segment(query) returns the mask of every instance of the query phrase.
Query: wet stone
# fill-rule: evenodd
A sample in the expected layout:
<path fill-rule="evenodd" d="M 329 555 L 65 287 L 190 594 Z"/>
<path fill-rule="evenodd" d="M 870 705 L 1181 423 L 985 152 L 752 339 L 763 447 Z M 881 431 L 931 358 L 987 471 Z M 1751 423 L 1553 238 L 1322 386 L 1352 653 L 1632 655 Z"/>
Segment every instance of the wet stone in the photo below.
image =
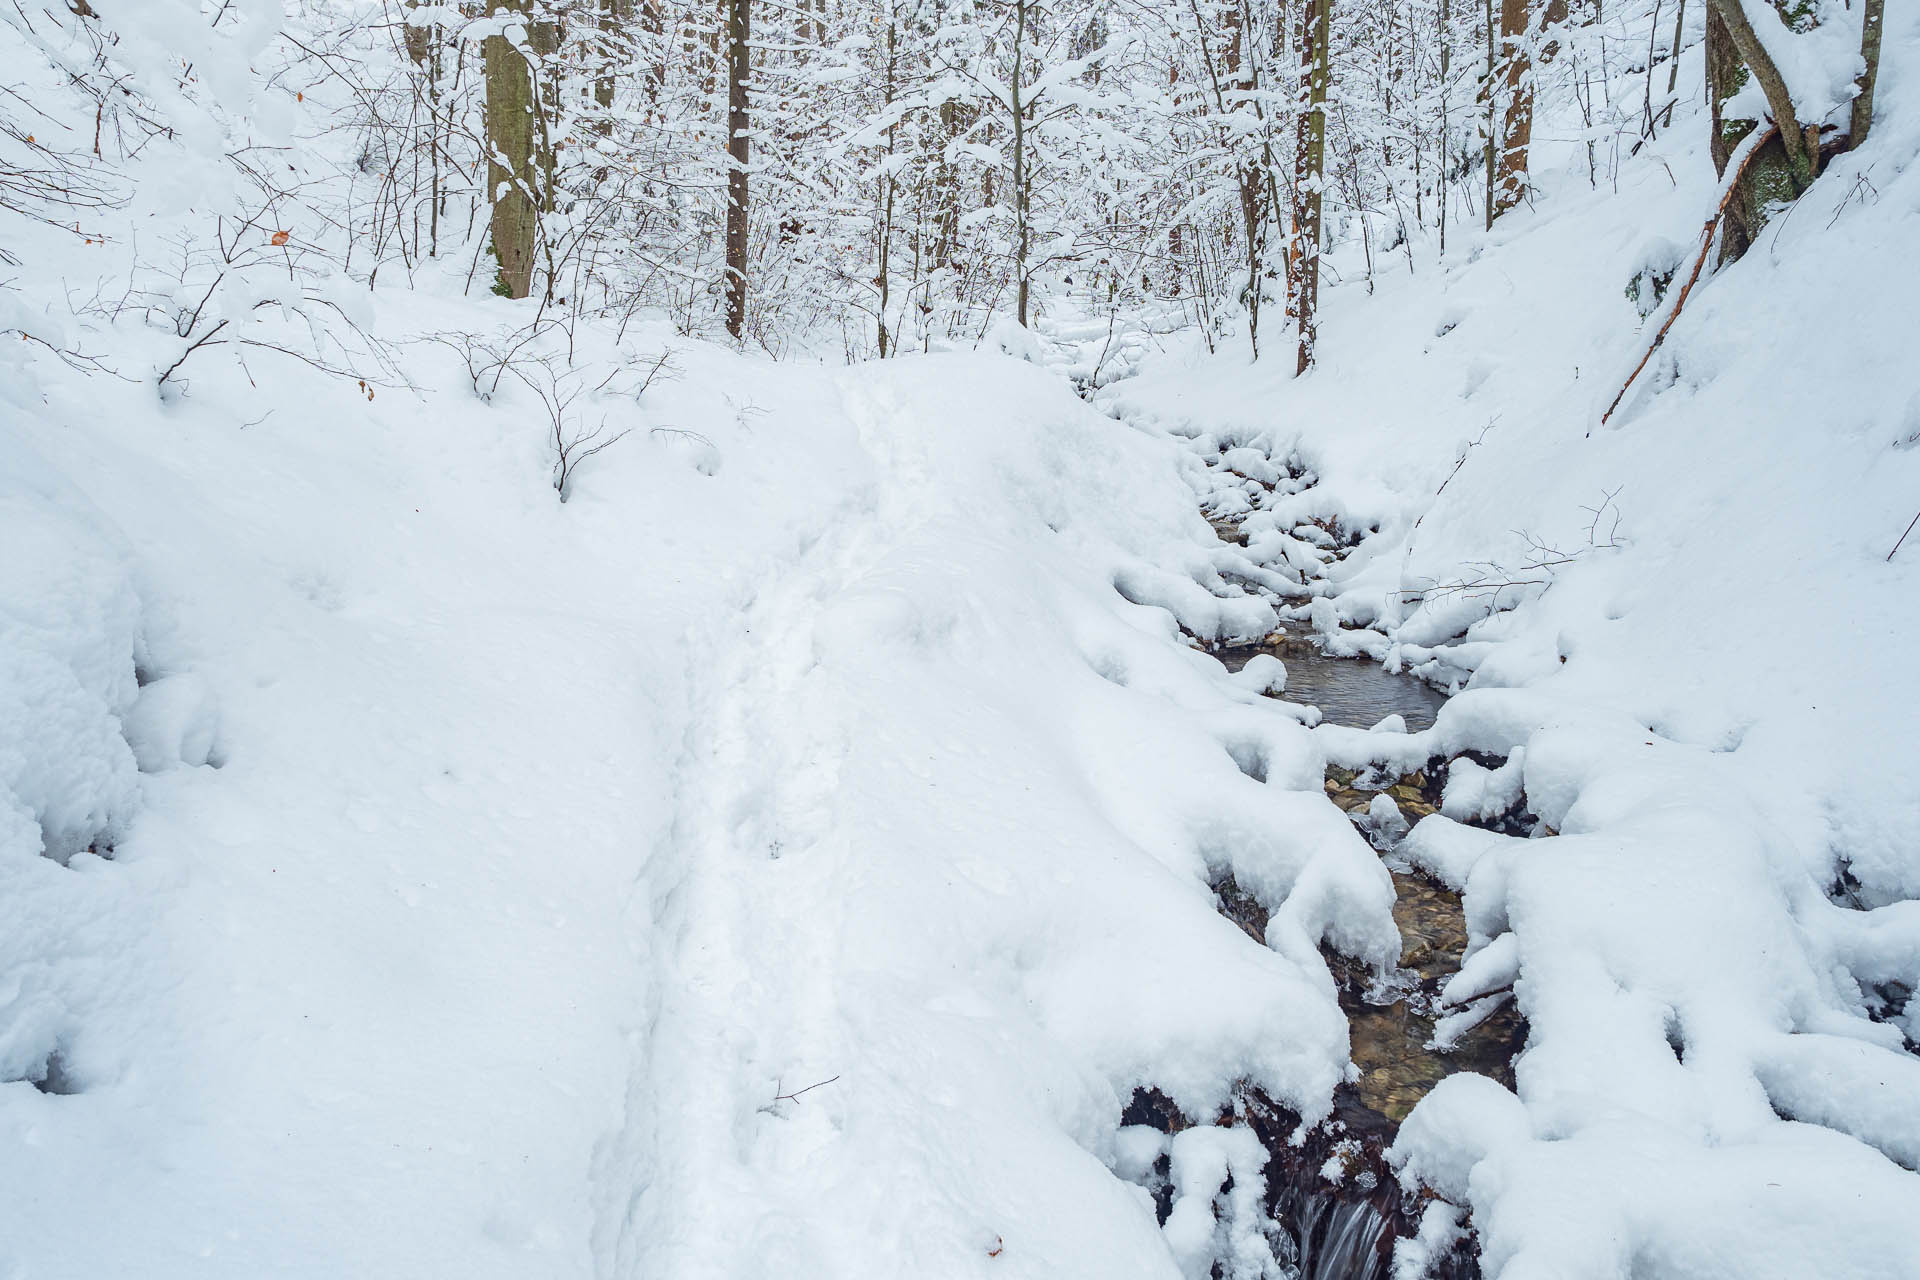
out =
<path fill-rule="evenodd" d="M 1213 883 L 1216 899 L 1216 907 L 1220 914 L 1238 926 L 1254 941 L 1265 945 L 1266 931 L 1270 913 L 1258 900 L 1241 888 L 1230 871 L 1221 874 Z"/>
<path fill-rule="evenodd" d="M 1438 993 L 1457 971 L 1468 943 L 1459 895 L 1416 872 L 1395 872 L 1394 917 L 1403 938 L 1399 972 L 1383 983 L 1342 963 L 1341 1003 L 1349 1018 L 1353 1062 L 1362 1074 L 1354 1087 L 1361 1103 L 1397 1126 L 1440 1080 L 1458 1071 L 1474 1071 L 1513 1088 L 1512 1061 L 1524 1045 L 1526 1025 L 1508 1000 L 1445 1053 L 1431 1047 L 1435 1019 L 1441 1012 Z"/>

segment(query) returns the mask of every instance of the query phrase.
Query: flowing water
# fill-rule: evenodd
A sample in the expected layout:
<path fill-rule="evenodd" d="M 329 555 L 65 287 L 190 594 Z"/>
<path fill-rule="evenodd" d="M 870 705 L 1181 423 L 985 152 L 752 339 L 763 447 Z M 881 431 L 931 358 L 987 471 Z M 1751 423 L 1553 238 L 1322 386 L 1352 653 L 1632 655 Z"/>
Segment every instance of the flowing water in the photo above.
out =
<path fill-rule="evenodd" d="M 1350 1025 L 1351 1054 L 1360 1078 L 1335 1090 L 1333 1117 L 1307 1129 L 1299 1116 L 1251 1086 L 1240 1089 L 1233 1112 L 1216 1123 L 1250 1125 L 1267 1151 L 1265 1212 L 1292 1245 L 1278 1255 L 1299 1280 L 1390 1280 L 1394 1240 L 1417 1230 L 1424 1200 L 1403 1191 L 1384 1157 L 1403 1119 L 1442 1078 L 1457 1071 L 1475 1071 L 1512 1086 L 1511 1062 L 1524 1043 L 1526 1027 L 1508 1002 L 1461 1035 L 1445 1053 L 1433 1045 L 1439 990 L 1460 966 L 1468 940 L 1459 895 L 1392 860 L 1388 841 L 1360 823 L 1386 856 L 1397 894 L 1393 913 L 1404 943 L 1398 965 L 1386 975 L 1374 974 L 1336 954 L 1327 954 Z M 1280 631 L 1260 643 L 1210 649 L 1234 673 L 1260 653 L 1279 658 L 1287 670 L 1283 700 L 1317 707 L 1323 723 L 1367 729 L 1396 714 L 1411 733 L 1431 727 L 1446 696 L 1419 679 L 1365 660 L 1328 657 L 1301 631 Z M 1331 767 L 1325 784 L 1330 800 L 1359 821 L 1376 796 L 1386 793 L 1411 823 L 1437 811 L 1444 769 L 1400 777 Z M 1227 874 L 1215 886 L 1219 911 L 1264 945 L 1268 911 Z M 1189 1124 L 1157 1089 L 1137 1091 L 1123 1123 L 1148 1123 L 1172 1133 Z M 1435 1280 L 1479 1280 L 1477 1251 L 1469 1237 L 1436 1263 Z M 1235 520 L 1211 520 L 1223 541 L 1246 545 Z M 1163 1185 L 1155 1192 L 1165 1218 L 1171 1199 Z M 1499 821 L 1524 823 L 1520 814 Z"/>
<path fill-rule="evenodd" d="M 1368 728 L 1392 714 L 1402 715 L 1410 732 L 1430 727 L 1446 696 L 1418 678 L 1402 673 L 1395 673 L 1372 661 L 1330 657 L 1315 650 L 1307 640 L 1288 633 L 1276 642 L 1224 647 L 1211 651 L 1233 672 L 1261 653 L 1279 657 L 1288 671 L 1285 690 L 1280 696 L 1290 702 L 1312 705 L 1320 709 L 1323 723 Z"/>
<path fill-rule="evenodd" d="M 1509 1004 L 1497 1009 L 1443 1053 L 1432 1046 L 1440 987 L 1458 970 L 1468 941 L 1459 895 L 1413 871 L 1392 870 L 1396 893 L 1394 916 L 1404 943 L 1398 967 L 1385 981 L 1330 954 L 1350 1026 L 1351 1051 L 1360 1079 L 1336 1091 L 1335 1116 L 1301 1147 L 1292 1146 L 1296 1125 L 1269 1102 L 1242 1103 L 1242 1118 L 1256 1127 L 1273 1158 L 1269 1168 L 1269 1212 L 1292 1239 L 1298 1280 L 1388 1280 L 1394 1239 L 1415 1229 L 1420 1206 L 1401 1192 L 1383 1157 L 1400 1123 L 1441 1078 L 1461 1070 L 1483 1073 L 1512 1087 L 1511 1061 L 1524 1042 L 1525 1026 Z M 1398 714 L 1411 732 L 1431 726 L 1445 696 L 1424 682 L 1365 660 L 1328 658 L 1300 636 L 1282 633 L 1262 644 L 1215 649 L 1213 654 L 1235 672 L 1261 652 L 1279 657 L 1288 670 L 1284 699 L 1319 707 L 1323 722 L 1364 728 Z M 1437 811 L 1442 770 L 1399 777 L 1335 768 L 1328 772 L 1329 799 L 1358 818 L 1378 794 L 1388 794 L 1411 822 Z M 1228 877 L 1215 887 L 1221 911 L 1257 940 L 1264 939 L 1267 912 Z M 1463 1249 L 1443 1262 L 1440 1272 L 1457 1280 L 1478 1275 L 1473 1253 Z M 1323 1175 L 1330 1158 L 1348 1171 L 1337 1185 Z M 1263 1109 L 1279 1119 L 1262 1124 Z"/>

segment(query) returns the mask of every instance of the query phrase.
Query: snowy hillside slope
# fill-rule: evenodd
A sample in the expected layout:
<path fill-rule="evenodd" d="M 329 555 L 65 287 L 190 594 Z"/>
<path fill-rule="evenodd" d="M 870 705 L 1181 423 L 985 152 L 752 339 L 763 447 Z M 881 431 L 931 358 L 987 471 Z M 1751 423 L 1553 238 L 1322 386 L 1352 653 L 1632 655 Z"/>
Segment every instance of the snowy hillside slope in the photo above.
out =
<path fill-rule="evenodd" d="M 582 326 L 576 354 L 594 371 L 674 352 L 675 377 L 595 407 L 635 433 L 582 467 L 564 506 L 551 488 L 540 404 L 510 382 L 482 402 L 447 344 L 413 347 L 414 391 L 361 388 L 289 363 L 207 361 L 184 396 L 31 357 L 9 369 L 7 568 L 7 951 L 6 1258 L 24 1274 L 443 1275 L 733 1274 L 968 1273 L 1171 1276 L 1212 1256 L 1213 1203 L 1229 1167 L 1188 1179 L 1199 1235 L 1165 1237 L 1116 1133 L 1131 1090 L 1151 1083 L 1198 1115 L 1250 1080 L 1309 1116 L 1325 1112 L 1347 1048 L 1321 941 L 1376 965 L 1397 951 L 1386 872 L 1319 789 L 1323 758 L 1295 714 L 1184 645 L 1173 619 L 1209 638 L 1265 635 L 1273 609 L 1228 583 L 1173 443 L 1113 426 L 1047 374 L 998 356 L 936 357 L 843 371 L 766 366 L 648 329 L 625 340 Z M 368 305 L 390 337 L 499 324 L 502 308 L 378 291 Z M 1265 950 L 1216 913 L 1210 883 L 1227 872 L 1275 912 Z M 1243 1151 L 1233 1167 L 1244 1196 L 1259 1178 Z M 1239 1248 L 1270 1250 L 1250 1215 Z"/>
<path fill-rule="evenodd" d="M 1531 1029 L 1515 1096 L 1471 1076 L 1449 1080 L 1415 1111 L 1400 1139 L 1408 1177 L 1473 1210 L 1489 1275 L 1920 1275 L 1909 1210 L 1919 1196 L 1920 1029 L 1899 999 L 1920 980 L 1920 757 L 1911 723 L 1920 698 L 1912 640 L 1920 619 L 1920 546 L 1886 557 L 1920 505 L 1920 380 L 1910 356 L 1920 268 L 1911 253 L 1920 122 L 1913 100 L 1914 26 L 1907 14 L 1889 32 L 1880 123 L 1865 149 L 1843 156 L 1744 259 L 1702 286 L 1612 423 L 1595 425 L 1639 353 L 1638 315 L 1622 291 L 1643 263 L 1692 242 L 1713 198 L 1702 116 L 1687 116 L 1595 192 L 1580 147 L 1541 148 L 1535 206 L 1457 235 L 1439 266 L 1381 255 L 1371 297 L 1343 258 L 1348 282 L 1327 292 L 1316 369 L 1297 381 L 1278 362 L 1187 356 L 1102 393 L 1115 416 L 1294 458 L 1321 482 L 1248 518 L 1249 532 L 1325 516 L 1368 538 L 1331 575 L 1311 615 L 1332 643 L 1464 688 L 1428 734 L 1403 737 L 1320 730 L 1335 758 L 1418 763 L 1470 747 L 1520 759 L 1528 807 L 1560 835 L 1544 842 L 1484 835 L 1437 815 L 1417 826 L 1402 855 L 1461 888 L 1481 954 L 1471 988 L 1512 988 Z"/>
<path fill-rule="evenodd" d="M 113 31 L 26 13 L 3 29 L 40 138 L 57 138 L 82 202 L 11 219 L 0 303 L 0 839 L 0 1261 L 19 1276 L 508 1276 L 1205 1273 L 1220 1238 L 1258 1270 L 1277 1266 L 1254 1205 L 1259 1153 L 1201 1132 L 1181 1143 L 1176 1230 L 1160 1232 L 1142 1143 L 1120 1138 L 1122 1106 L 1144 1084 L 1203 1114 L 1243 1080 L 1316 1117 L 1345 1071 L 1348 1040 L 1321 944 L 1378 967 L 1397 952 L 1387 872 L 1319 790 L 1324 760 L 1300 718 L 1181 639 L 1261 637 L 1274 611 L 1222 575 L 1238 564 L 1200 517 L 1177 444 L 1113 426 L 1051 376 L 998 356 L 949 356 L 839 372 L 745 359 L 649 323 L 587 322 L 465 290 L 464 260 L 356 276 L 336 197 L 360 174 L 334 76 L 272 74 L 276 3 L 112 5 Z M 1229 874 L 1273 915 L 1265 949 L 1215 912 L 1212 882 Z M 140 93 L 95 103 L 69 86 L 103 67 Z M 125 162 L 87 158 L 99 122 L 128 132 Z M 52 163 L 26 132 L 0 139 L 8 163 Z M 564 504 L 554 486 L 557 442 L 576 462 Z"/>
<path fill-rule="evenodd" d="M 1001 329 L 995 344 L 1105 386 L 1090 409 L 1059 374 L 985 351 L 829 369 L 754 360 L 649 320 L 588 322 L 467 289 L 477 256 L 350 271 L 357 160 L 337 77 L 274 72 L 275 1 L 119 0 L 110 50 L 56 23 L 5 24 L 23 99 L 105 198 L 9 221 L 0 304 L 0 1263 L 19 1276 L 1132 1276 L 1280 1280 L 1291 1244 L 1266 1216 L 1267 1155 L 1249 1125 L 1121 1123 L 1143 1086 L 1198 1123 L 1252 1089 L 1313 1121 L 1354 1072 L 1330 963 L 1376 974 L 1400 955 L 1388 869 L 1322 790 L 1329 765 L 1415 767 L 1471 749 L 1507 764 L 1456 760 L 1443 804 L 1392 855 L 1463 892 L 1474 952 L 1448 989 L 1461 1003 L 1511 990 L 1529 1025 L 1514 1089 L 1459 1074 L 1419 1103 L 1394 1150 L 1410 1186 L 1469 1209 L 1489 1277 L 1919 1276 L 1920 1006 L 1919 750 L 1911 733 L 1920 543 L 1885 556 L 1920 501 L 1920 389 L 1911 365 L 1915 18 L 1895 14 L 1877 127 L 1736 267 L 1703 286 L 1619 418 L 1591 430 L 1638 348 L 1625 282 L 1697 229 L 1712 188 L 1694 114 L 1592 191 L 1582 148 L 1540 137 L 1537 202 L 1409 274 L 1384 254 L 1370 295 L 1348 255 L 1326 293 L 1318 369 L 1154 357 L 1168 335 L 1097 330 L 1062 307 L 1047 341 Z M 1262 638 L 1280 606 L 1243 585 L 1322 566 L 1293 533 L 1315 519 L 1365 536 L 1298 611 L 1329 643 L 1464 688 L 1424 733 L 1339 727 L 1271 697 L 1278 660 L 1233 676 L 1187 642 Z M 96 113 L 69 83 L 98 59 L 164 122 L 113 164 L 85 160 Z M 1292 459 L 1318 479 L 1280 498 L 1218 488 L 1221 445 L 1254 470 Z M 1517 790 L 1542 825 L 1528 841 L 1469 827 Z M 1218 909 L 1227 877 L 1267 915 L 1263 947 Z M 1243 517 L 1246 551 L 1217 542 L 1200 502 Z M 42 164 L 33 136 L 4 136 L 0 165 Z M 555 490 L 555 414 L 578 468 Z M 242 165 L 286 165 L 263 196 Z"/>

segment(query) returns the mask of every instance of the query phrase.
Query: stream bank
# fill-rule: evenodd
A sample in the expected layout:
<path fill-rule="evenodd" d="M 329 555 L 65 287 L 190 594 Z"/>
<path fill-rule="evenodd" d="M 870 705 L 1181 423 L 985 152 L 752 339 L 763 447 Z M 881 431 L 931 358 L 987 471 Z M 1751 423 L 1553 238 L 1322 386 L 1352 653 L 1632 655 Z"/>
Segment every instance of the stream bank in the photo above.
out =
<path fill-rule="evenodd" d="M 1348 1021 L 1354 1077 L 1335 1089 L 1331 1116 L 1313 1125 L 1257 1088 L 1242 1086 L 1231 1111 L 1211 1123 L 1251 1129 L 1266 1153 L 1264 1206 L 1276 1257 L 1288 1262 L 1302 1280 L 1388 1280 L 1398 1239 L 1434 1235 L 1422 1227 L 1434 1198 L 1404 1190 L 1385 1158 L 1401 1124 L 1419 1100 L 1450 1074 L 1473 1071 L 1513 1088 L 1513 1061 L 1525 1045 L 1527 1029 L 1508 992 L 1480 1002 L 1469 1012 L 1444 1005 L 1441 989 L 1461 968 L 1470 941 L 1459 894 L 1397 857 L 1394 850 L 1414 822 L 1440 811 L 1451 760 L 1435 758 L 1411 774 L 1328 766 L 1324 790 L 1382 857 L 1395 885 L 1393 915 L 1403 943 L 1396 967 L 1382 974 L 1326 949 L 1324 953 Z M 1283 609 L 1292 622 L 1257 643 L 1203 646 L 1232 674 L 1263 654 L 1279 659 L 1287 670 L 1284 685 L 1268 696 L 1317 708 L 1319 724 L 1416 732 L 1432 726 L 1447 696 L 1424 681 L 1367 659 L 1332 656 L 1323 637 L 1305 630 L 1305 607 Z M 1479 1275 L 1478 1248 L 1470 1223 L 1456 1222 L 1427 1254 L 1427 1274 L 1442 1280 L 1472 1280 Z M 1289 542 L 1297 568 L 1301 546 L 1313 548 L 1301 585 L 1307 590 L 1361 541 L 1325 527 L 1300 527 Z M 1217 910 L 1264 947 L 1269 911 L 1227 874 L 1214 882 Z M 1123 1121 L 1172 1135 L 1196 1124 L 1152 1088 L 1137 1091 Z M 1304 468 L 1292 464 L 1271 478 L 1231 473 L 1249 484 L 1256 509 L 1266 494 L 1302 492 L 1316 481 Z M 1248 547 L 1240 517 L 1215 511 L 1207 518 L 1223 542 Z M 1519 808 L 1473 824 L 1523 835 L 1533 823 Z M 1164 1224 L 1172 1204 L 1161 1166 L 1156 1191 Z M 1503 762 L 1474 754 L 1473 764 L 1493 769 Z"/>

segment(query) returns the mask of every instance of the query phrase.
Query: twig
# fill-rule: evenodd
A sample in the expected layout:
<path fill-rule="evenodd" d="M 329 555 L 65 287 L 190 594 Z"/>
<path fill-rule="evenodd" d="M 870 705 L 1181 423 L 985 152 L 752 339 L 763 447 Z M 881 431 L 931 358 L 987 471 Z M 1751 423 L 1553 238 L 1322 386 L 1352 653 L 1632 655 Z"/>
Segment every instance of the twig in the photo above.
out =
<path fill-rule="evenodd" d="M 1894 555 L 1916 526 L 1920 524 L 1920 513 L 1916 513 L 1916 516 L 1887 555 L 1886 562 L 1890 562 Z"/>
<path fill-rule="evenodd" d="M 837 1075 L 828 1079 L 820 1081 L 791 1093 L 782 1094 L 777 1093 L 772 1102 L 787 1101 L 796 1101 L 801 1096 L 813 1090 L 835 1082 L 841 1077 Z M 778 1082 L 775 1089 L 779 1088 Z"/>
<path fill-rule="evenodd" d="M 219 345 L 225 343 L 224 338 L 215 342 L 215 336 L 227 327 L 228 320 L 222 319 L 203 335 L 188 346 L 185 350 L 159 377 L 158 384 L 165 384 L 187 359 L 203 346 L 208 344 Z"/>

